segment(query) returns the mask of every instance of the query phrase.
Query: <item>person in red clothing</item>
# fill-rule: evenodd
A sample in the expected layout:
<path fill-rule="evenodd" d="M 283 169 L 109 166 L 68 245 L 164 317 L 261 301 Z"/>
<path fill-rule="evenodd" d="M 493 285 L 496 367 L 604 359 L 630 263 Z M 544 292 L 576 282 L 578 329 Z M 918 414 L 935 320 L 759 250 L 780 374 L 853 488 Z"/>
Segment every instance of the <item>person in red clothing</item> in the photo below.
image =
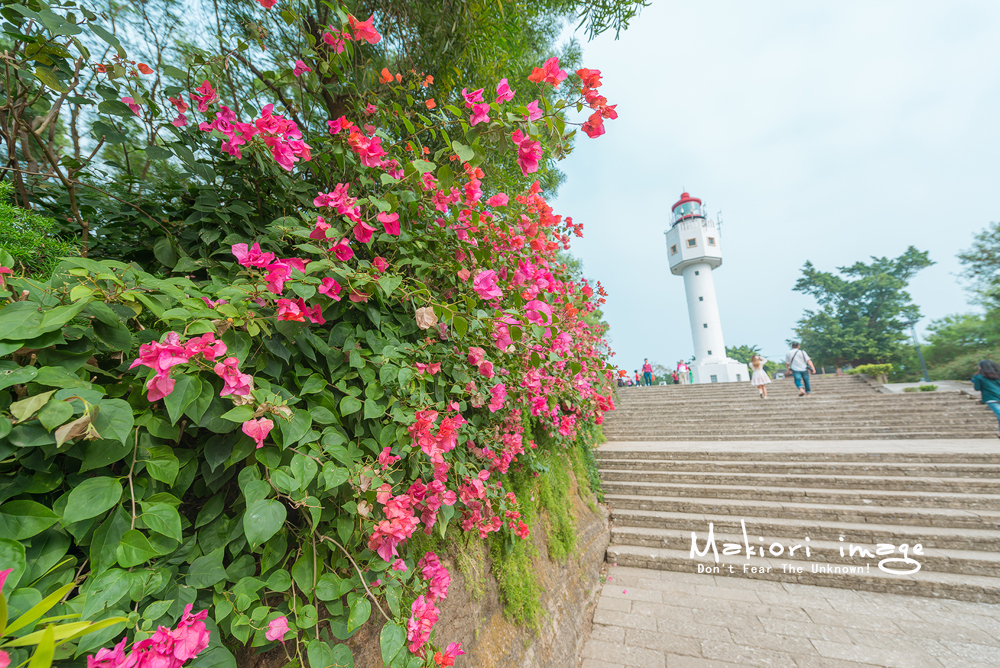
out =
<path fill-rule="evenodd" d="M 642 382 L 641 377 L 638 371 L 639 370 L 634 370 L 634 381 L 636 386 L 641 386 Z"/>
<path fill-rule="evenodd" d="M 643 373 L 643 377 L 645 381 L 646 386 L 651 386 L 653 382 L 652 368 L 647 357 L 644 360 L 644 364 L 642 368 Z"/>

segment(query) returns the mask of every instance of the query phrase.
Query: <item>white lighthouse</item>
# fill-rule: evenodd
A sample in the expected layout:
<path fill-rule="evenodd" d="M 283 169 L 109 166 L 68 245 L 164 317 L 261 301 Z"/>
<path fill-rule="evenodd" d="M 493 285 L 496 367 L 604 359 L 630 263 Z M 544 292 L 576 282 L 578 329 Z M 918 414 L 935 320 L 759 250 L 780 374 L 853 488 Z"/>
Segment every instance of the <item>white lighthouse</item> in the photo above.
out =
<path fill-rule="evenodd" d="M 705 217 L 701 201 L 685 192 L 672 208 L 672 225 L 665 233 L 670 270 L 675 275 L 681 275 L 684 279 L 695 357 L 692 367 L 694 383 L 749 381 L 748 366 L 727 357 L 712 274 L 722 263 L 720 224 Z"/>

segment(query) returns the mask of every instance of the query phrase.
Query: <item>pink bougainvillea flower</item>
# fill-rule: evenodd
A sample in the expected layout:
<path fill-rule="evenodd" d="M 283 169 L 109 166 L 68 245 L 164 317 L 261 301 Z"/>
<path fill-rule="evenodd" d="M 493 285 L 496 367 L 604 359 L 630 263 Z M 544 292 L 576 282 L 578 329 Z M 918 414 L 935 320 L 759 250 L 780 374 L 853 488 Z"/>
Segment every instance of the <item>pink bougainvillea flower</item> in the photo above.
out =
<path fill-rule="evenodd" d="M 266 9 L 270 9 L 275 3 L 276 5 L 277 0 L 256 0 L 262 7 Z"/>
<path fill-rule="evenodd" d="M 317 240 L 326 240 L 326 230 L 330 229 L 330 224 L 326 222 L 324 218 L 320 216 L 317 220 L 313 230 L 310 233 L 309 238 Z"/>
<path fill-rule="evenodd" d="M 322 279 L 321 285 L 318 289 L 318 293 L 326 295 L 335 301 L 339 301 L 341 298 L 340 294 L 342 287 L 334 278 L 327 277 Z"/>
<path fill-rule="evenodd" d="M 467 358 L 469 363 L 474 366 L 478 366 L 485 358 L 485 349 L 478 347 L 470 347 L 469 349 Z"/>
<path fill-rule="evenodd" d="M 531 121 L 535 121 L 539 119 L 543 116 L 543 112 L 539 106 L 539 100 L 536 99 L 527 105 L 526 107 L 529 113 L 528 112 L 527 120 Z"/>
<path fill-rule="evenodd" d="M 419 595 L 411 606 L 411 616 L 407 625 L 407 637 L 409 650 L 414 653 L 419 653 L 429 638 L 431 632 L 439 617 L 439 611 L 432 601 L 428 600 L 424 595 Z"/>
<path fill-rule="evenodd" d="M 250 437 L 255 441 L 257 449 L 263 447 L 263 443 L 273 428 L 273 421 L 265 418 L 258 418 L 245 421 L 242 426 L 242 430 L 246 435 Z"/>
<path fill-rule="evenodd" d="M 111 650 L 104 648 L 99 649 L 96 655 L 87 657 L 87 668 L 117 668 L 127 665 L 124 649 L 128 642 L 127 638 L 124 638 Z M 0 660 L 0 668 L 6 668 L 7 664 Z"/>
<path fill-rule="evenodd" d="M 315 324 L 325 324 L 326 321 L 322 314 L 322 309 L 320 305 L 309 306 L 305 301 L 306 300 L 300 298 L 297 302 L 297 304 L 302 312 L 309 321 Z"/>
<path fill-rule="evenodd" d="M 269 290 L 276 295 L 280 295 L 283 291 L 284 283 L 291 277 L 291 267 L 285 262 L 275 262 L 267 267 L 267 274 L 265 278 Z"/>
<path fill-rule="evenodd" d="M 457 276 L 465 283 L 471 276 L 471 272 L 467 269 L 463 268 L 457 272 Z"/>
<path fill-rule="evenodd" d="M 382 223 L 386 233 L 395 236 L 400 236 L 401 230 L 400 231 L 399 217 L 398 213 L 391 213 L 381 212 L 376 216 L 378 221 Z"/>
<path fill-rule="evenodd" d="M 354 125 L 343 116 L 335 120 L 328 120 L 327 122 L 330 134 L 335 135 L 344 130 L 348 130 Z"/>
<path fill-rule="evenodd" d="M 484 89 L 478 89 L 470 93 L 467 88 L 463 88 L 461 93 L 465 101 L 466 108 L 470 108 L 475 104 L 484 102 L 483 92 L 484 94 Z"/>
<path fill-rule="evenodd" d="M 296 58 L 295 65 L 293 71 L 293 75 L 297 77 L 301 76 L 301 75 L 312 71 L 310 67 L 305 64 L 302 60 Z"/>
<path fill-rule="evenodd" d="M 559 68 L 559 61 L 558 57 L 552 57 L 547 60 L 541 68 L 534 68 L 532 74 L 528 76 L 529 81 L 536 83 L 549 83 L 556 86 L 567 77 L 567 73 Z"/>
<path fill-rule="evenodd" d="M 516 91 L 511 89 L 507 79 L 503 77 L 496 88 L 496 103 L 499 104 L 511 100 L 515 95 Z"/>
<path fill-rule="evenodd" d="M 330 46 L 335 53 L 342 53 L 345 49 L 345 40 L 343 35 L 335 35 L 330 32 L 325 32 L 322 37 L 322 41 L 329 46 Z"/>
<path fill-rule="evenodd" d="M 244 396 L 250 393 L 253 386 L 252 377 L 239 371 L 238 366 L 239 362 L 237 357 L 230 357 L 214 365 L 214 372 L 224 380 L 224 387 L 219 396 L 224 397 L 230 395 Z"/>
<path fill-rule="evenodd" d="M 486 270 L 476 275 L 473 280 L 473 288 L 481 298 L 485 300 L 499 298 L 503 295 L 502 291 L 496 283 L 496 272 L 492 270 Z"/>
<path fill-rule="evenodd" d="M 494 377 L 494 373 L 493 366 L 492 362 L 488 361 L 483 361 L 478 368 L 479 373 L 483 375 L 488 379 Z"/>
<path fill-rule="evenodd" d="M 470 126 L 474 126 L 480 123 L 489 122 L 490 119 L 488 114 L 491 109 L 489 103 L 482 103 L 480 104 L 476 104 L 472 106 L 472 113 L 470 119 Z"/>
<path fill-rule="evenodd" d="M 575 72 L 581 79 L 584 86 L 590 88 L 597 88 L 601 86 L 601 70 L 582 68 Z"/>
<path fill-rule="evenodd" d="M 135 101 L 132 97 L 122 97 L 121 102 L 125 103 L 136 116 L 141 116 L 141 108 Z"/>
<path fill-rule="evenodd" d="M 379 453 L 378 460 L 379 464 L 383 466 L 389 466 L 401 459 L 399 456 L 395 456 L 391 454 L 391 448 L 387 446 Z"/>
<path fill-rule="evenodd" d="M 406 571 L 407 567 L 405 563 L 402 559 L 397 559 L 392 565 L 392 570 L 397 571 Z"/>
<path fill-rule="evenodd" d="M 349 260 L 353 257 L 354 253 L 353 249 L 351 248 L 347 239 L 345 237 L 339 241 L 330 249 L 339 260 L 345 262 Z"/>
<path fill-rule="evenodd" d="M 188 121 L 186 114 L 180 113 L 176 118 L 171 121 L 171 124 L 177 127 L 183 127 L 187 125 Z"/>
<path fill-rule="evenodd" d="M 369 298 L 368 294 L 355 289 L 352 289 L 349 295 L 349 301 L 357 303 L 366 303 Z"/>
<path fill-rule="evenodd" d="M 491 400 L 488 406 L 491 413 L 500 410 L 506 401 L 507 395 L 505 384 L 501 383 L 490 388 Z"/>
<path fill-rule="evenodd" d="M 13 570 L 13 568 L 10 568 L 0 571 L 0 592 L 3 588 L 7 578 Z"/>
<path fill-rule="evenodd" d="M 526 305 L 527 319 L 531 322 L 538 325 L 547 325 L 552 324 L 552 312 L 551 308 L 547 303 L 537 300 L 532 300 Z"/>
<path fill-rule="evenodd" d="M 205 80 L 201 86 L 196 89 L 195 93 L 190 94 L 191 99 L 197 103 L 198 112 L 205 113 L 210 105 L 217 101 L 218 97 L 216 92 L 209 81 Z"/>
<path fill-rule="evenodd" d="M 146 387 L 148 391 L 147 400 L 153 402 L 160 400 L 171 394 L 174 388 L 176 381 L 168 376 L 160 375 L 155 375 L 147 382 Z"/>
<path fill-rule="evenodd" d="M 373 14 L 367 21 L 360 21 L 350 14 L 348 17 L 349 26 L 352 32 L 354 40 L 362 40 L 366 41 L 370 44 L 377 44 L 381 39 L 381 35 L 373 28 Z"/>
<path fill-rule="evenodd" d="M 0 267 L 0 287 L 5 286 L 5 275 L 9 275 L 13 273 L 11 268 L 5 267 Z"/>
<path fill-rule="evenodd" d="M 378 112 L 378 108 L 375 104 L 368 104 L 364 111 L 365 115 L 372 115 Z"/>
<path fill-rule="evenodd" d="M 273 262 L 275 258 L 274 254 L 270 253 L 262 253 L 259 244 L 255 242 L 249 249 L 246 243 L 234 244 L 231 248 L 231 252 L 237 259 L 241 266 L 262 268 L 267 266 Z"/>
<path fill-rule="evenodd" d="M 182 97 L 179 96 L 175 98 L 173 97 L 168 97 L 168 100 L 174 105 L 176 109 L 179 114 L 183 114 L 189 109 L 189 105 L 185 102 L 184 102 Z"/>
<path fill-rule="evenodd" d="M 380 273 L 384 273 L 389 266 L 387 261 L 381 256 L 378 256 L 373 259 L 372 263 L 375 269 Z"/>
<path fill-rule="evenodd" d="M 371 241 L 373 235 L 376 229 L 363 221 L 358 221 L 353 230 L 354 238 L 360 243 L 365 244 Z"/>
<path fill-rule="evenodd" d="M 284 636 L 288 633 L 289 627 L 287 617 L 281 616 L 269 622 L 268 629 L 265 634 L 265 638 L 270 641 L 280 640 L 284 643 Z"/>
<path fill-rule="evenodd" d="M 499 193 L 492 196 L 486 200 L 486 205 L 493 207 L 506 206 L 509 201 L 509 197 L 504 193 Z"/>
<path fill-rule="evenodd" d="M 517 162 L 524 176 L 536 172 L 539 167 L 539 162 L 543 156 L 541 145 L 540 141 L 533 141 L 528 137 L 523 137 L 515 140 L 518 153 L 517 158 Z M 518 136 L 520 131 L 513 133 Z"/>

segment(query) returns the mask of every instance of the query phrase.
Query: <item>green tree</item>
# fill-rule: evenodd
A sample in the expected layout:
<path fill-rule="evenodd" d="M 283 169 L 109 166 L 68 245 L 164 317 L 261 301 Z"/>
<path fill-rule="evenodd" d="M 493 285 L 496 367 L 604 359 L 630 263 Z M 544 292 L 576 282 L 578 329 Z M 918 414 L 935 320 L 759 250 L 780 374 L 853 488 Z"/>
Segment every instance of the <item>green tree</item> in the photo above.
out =
<path fill-rule="evenodd" d="M 754 346 L 742 345 L 743 346 L 726 347 L 726 355 L 731 358 L 737 361 L 745 364 L 749 364 L 750 360 L 753 355 L 760 355 L 760 350 L 759 346 L 753 345 Z"/>
<path fill-rule="evenodd" d="M 963 276 L 971 282 L 970 288 L 977 300 L 989 310 L 1000 309 L 1000 223 L 994 222 L 974 237 L 973 245 L 957 256 L 964 269 Z"/>
<path fill-rule="evenodd" d="M 820 306 L 818 311 L 807 310 L 797 324 L 795 331 L 804 348 L 822 365 L 834 365 L 894 362 L 900 355 L 908 334 L 904 321 L 919 317 L 919 308 L 914 305 L 906 288 L 911 278 L 920 270 L 933 264 L 926 251 L 920 251 L 911 246 L 898 258 L 872 257 L 872 263 L 857 262 L 853 265 L 837 268 L 837 273 L 819 271 L 808 260 L 802 268 L 803 275 L 797 282 L 794 290 L 814 297 Z"/>

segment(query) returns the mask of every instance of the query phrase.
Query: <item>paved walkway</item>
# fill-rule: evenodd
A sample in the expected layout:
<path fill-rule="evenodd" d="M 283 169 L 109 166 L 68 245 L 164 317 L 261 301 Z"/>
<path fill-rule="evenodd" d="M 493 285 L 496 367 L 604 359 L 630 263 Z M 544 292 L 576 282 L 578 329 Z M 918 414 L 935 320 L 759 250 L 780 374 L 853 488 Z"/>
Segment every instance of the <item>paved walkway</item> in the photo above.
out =
<path fill-rule="evenodd" d="M 747 666 L 777 668 L 995 668 L 1000 665 L 1000 606 L 876 593 L 731 577 L 611 566 L 594 614 L 592 631 L 583 649 L 581 668 L 742 668 Z"/>
<path fill-rule="evenodd" d="M 939 454 L 991 453 L 1000 454 L 1000 440 L 993 439 L 831 439 L 806 443 L 797 440 L 781 441 L 638 441 L 619 440 L 606 442 L 599 447 L 601 451 L 615 452 L 620 451 L 663 451 L 735 453 L 762 452 L 785 452 L 794 453 L 816 451 L 843 453 L 870 453 Z"/>

